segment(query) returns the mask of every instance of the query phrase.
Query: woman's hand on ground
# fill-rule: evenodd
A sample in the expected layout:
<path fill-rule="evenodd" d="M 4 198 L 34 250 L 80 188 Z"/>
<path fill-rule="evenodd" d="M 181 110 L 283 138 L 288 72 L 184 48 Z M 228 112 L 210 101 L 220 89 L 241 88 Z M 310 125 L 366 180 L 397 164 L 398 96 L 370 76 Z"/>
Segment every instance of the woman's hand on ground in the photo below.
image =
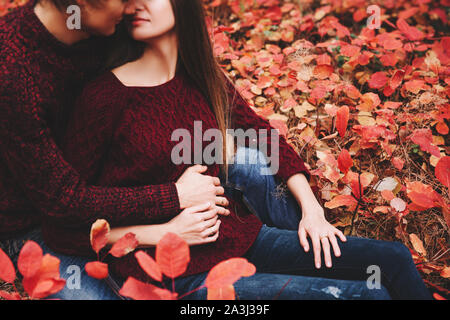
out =
<path fill-rule="evenodd" d="M 321 266 L 321 249 L 323 249 L 325 264 L 329 269 L 332 265 L 330 249 L 330 243 L 333 248 L 334 254 L 338 258 L 341 254 L 341 252 L 336 237 L 337 235 L 342 241 L 346 241 L 346 238 L 342 232 L 330 224 L 325 218 L 323 208 L 319 206 L 312 206 L 308 208 L 302 207 L 302 218 L 299 224 L 299 229 L 298 231 L 300 242 L 306 252 L 309 252 L 309 244 L 307 240 L 307 236 L 310 236 L 313 247 L 315 265 L 318 270 Z"/>
<path fill-rule="evenodd" d="M 221 222 L 218 218 L 218 208 L 210 203 L 203 203 L 203 204 L 191 207 L 184 210 L 177 216 L 168 222 L 169 229 L 183 239 L 190 245 L 196 245 L 214 242 L 218 239 L 219 233 L 219 229 Z"/>
<path fill-rule="evenodd" d="M 220 195 L 224 195 L 224 189 L 221 185 L 219 178 L 201 174 L 207 170 L 207 166 L 195 165 L 186 169 L 185 171 L 177 181 L 176 185 L 181 209 L 184 209 L 208 202 L 213 203 L 217 208 L 218 214 L 229 215 L 230 211 L 223 207 L 229 205 L 228 199 Z"/>

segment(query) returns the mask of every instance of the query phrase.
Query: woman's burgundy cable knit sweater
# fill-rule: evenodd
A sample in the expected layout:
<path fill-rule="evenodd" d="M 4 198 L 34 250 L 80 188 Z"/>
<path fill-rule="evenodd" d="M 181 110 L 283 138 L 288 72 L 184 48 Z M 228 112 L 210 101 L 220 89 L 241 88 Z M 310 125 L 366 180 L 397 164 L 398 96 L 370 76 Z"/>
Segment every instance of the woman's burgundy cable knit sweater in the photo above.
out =
<path fill-rule="evenodd" d="M 89 83 L 85 88 L 76 105 L 69 125 L 64 148 L 65 157 L 89 183 L 102 186 L 135 187 L 147 184 L 164 185 L 176 181 L 191 164 L 175 165 L 171 159 L 172 148 L 180 142 L 170 140 L 175 129 L 188 129 L 192 138 L 190 146 L 194 146 L 194 121 L 201 121 L 203 135 L 207 129 L 218 127 L 215 117 L 204 97 L 191 81 L 184 68 L 181 68 L 174 78 L 163 84 L 152 87 L 127 87 L 111 72 L 107 72 Z M 213 243 L 191 247 L 191 260 L 185 275 L 195 274 L 209 270 L 216 264 L 223 260 L 244 255 L 256 238 L 262 225 L 258 218 L 247 211 L 241 202 L 229 199 L 231 215 L 221 217 L 222 222 L 218 240 Z M 89 247 L 89 225 L 82 228 L 65 228 L 48 220 L 44 228 L 48 244 L 56 250 L 74 254 L 88 254 L 93 252 Z M 270 124 L 256 114 L 237 92 L 232 84 L 228 83 L 228 91 L 232 108 L 232 127 L 246 130 L 250 128 L 269 130 L 267 142 L 270 151 Z M 277 176 L 285 181 L 296 173 L 303 173 L 309 178 L 309 173 L 302 160 L 284 138 L 279 138 L 279 154 L 280 166 Z M 115 274 L 123 278 L 133 276 L 143 280 L 148 280 L 138 265 L 132 253 L 120 259 L 114 259 L 112 269 Z M 105 215 L 112 227 L 146 223 L 137 215 L 109 217 Z M 156 212 L 152 217 L 152 223 L 160 223 L 169 221 L 169 215 Z M 219 164 L 208 165 L 207 175 L 219 176 Z M 210 142 L 202 140 L 196 140 L 204 149 Z M 154 257 L 154 249 L 145 249 Z M 173 197 L 177 196 L 174 190 Z"/>
<path fill-rule="evenodd" d="M 62 135 L 58 128 L 64 128 L 64 120 L 70 111 L 76 96 L 80 93 L 84 82 L 96 72 L 101 61 L 102 39 L 89 39 L 72 46 L 64 45 L 49 33 L 34 13 L 35 0 L 0 18 L 0 239 L 12 238 L 39 224 L 41 214 L 65 225 L 85 225 L 100 217 L 110 220 L 138 216 L 144 221 L 150 222 L 154 216 L 169 217 L 179 212 L 179 204 L 174 183 L 166 182 L 154 186 L 142 185 L 135 188 L 90 186 L 81 178 L 79 173 L 67 162 L 58 146 L 57 141 Z"/>

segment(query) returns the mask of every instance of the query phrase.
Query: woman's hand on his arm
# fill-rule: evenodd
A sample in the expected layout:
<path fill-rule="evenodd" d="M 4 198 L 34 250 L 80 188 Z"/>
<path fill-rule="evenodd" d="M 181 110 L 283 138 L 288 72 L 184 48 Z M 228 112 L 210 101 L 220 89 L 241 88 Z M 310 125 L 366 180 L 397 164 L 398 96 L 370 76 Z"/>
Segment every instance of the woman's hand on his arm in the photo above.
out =
<path fill-rule="evenodd" d="M 190 245 L 196 245 L 214 242 L 218 239 L 219 233 L 219 229 L 221 222 L 218 218 L 218 207 L 210 203 L 204 203 L 199 205 L 188 208 L 184 210 L 177 216 L 167 223 L 169 230 L 182 238 Z"/>
<path fill-rule="evenodd" d="M 112 245 L 129 232 L 134 233 L 139 243 L 139 247 L 155 247 L 166 233 L 171 232 L 176 234 L 186 241 L 190 245 L 195 245 L 204 244 L 216 241 L 219 235 L 219 229 L 221 222 L 218 218 L 218 208 L 210 203 L 203 203 L 203 204 L 191 207 L 184 210 L 178 215 L 167 223 L 162 224 L 119 227 L 111 229 L 108 244 Z"/>
<path fill-rule="evenodd" d="M 224 188 L 221 186 L 219 178 L 201 174 L 207 170 L 207 166 L 195 165 L 186 169 L 185 171 L 177 181 L 176 185 L 181 209 L 183 209 L 209 202 L 217 206 L 218 214 L 226 215 L 231 214 L 229 210 L 223 207 L 229 205 L 228 199 L 220 195 L 224 195 Z"/>

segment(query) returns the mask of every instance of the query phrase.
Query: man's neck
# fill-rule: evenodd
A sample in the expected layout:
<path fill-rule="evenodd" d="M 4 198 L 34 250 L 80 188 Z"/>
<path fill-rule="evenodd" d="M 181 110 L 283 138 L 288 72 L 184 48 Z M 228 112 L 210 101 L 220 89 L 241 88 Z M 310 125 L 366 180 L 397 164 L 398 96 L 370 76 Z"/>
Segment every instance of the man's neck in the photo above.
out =
<path fill-rule="evenodd" d="M 38 18 L 45 27 L 53 36 L 64 44 L 71 45 L 75 43 L 84 39 L 89 38 L 90 35 L 86 32 L 81 30 L 72 30 L 68 29 L 66 22 L 68 16 L 64 13 L 59 10 L 49 1 L 39 2 L 34 6 L 34 12 Z"/>

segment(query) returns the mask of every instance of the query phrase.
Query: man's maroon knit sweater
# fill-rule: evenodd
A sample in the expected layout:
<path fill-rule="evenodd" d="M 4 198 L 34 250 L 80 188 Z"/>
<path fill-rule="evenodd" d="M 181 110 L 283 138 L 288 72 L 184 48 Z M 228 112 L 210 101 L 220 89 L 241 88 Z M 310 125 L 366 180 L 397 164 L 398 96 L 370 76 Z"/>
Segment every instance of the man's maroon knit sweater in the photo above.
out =
<path fill-rule="evenodd" d="M 161 185 L 176 181 L 191 164 L 175 165 L 171 159 L 172 149 L 180 142 L 170 140 L 175 129 L 187 129 L 190 133 L 192 150 L 197 142 L 203 149 L 211 142 L 202 140 L 201 135 L 194 135 L 194 121 L 201 121 L 201 129 L 202 137 L 206 130 L 218 127 L 214 114 L 205 99 L 182 67 L 174 78 L 163 84 L 152 87 L 135 87 L 125 86 L 112 72 L 108 72 L 90 82 L 84 90 L 74 110 L 65 140 L 64 152 L 66 157 L 88 182 L 103 186 L 137 186 L 146 184 Z M 222 217 L 218 240 L 213 243 L 191 247 L 191 261 L 185 276 L 209 270 L 221 260 L 244 255 L 256 238 L 262 225 L 258 218 L 247 211 L 241 202 L 229 198 L 231 215 Z M 56 250 L 74 254 L 89 254 L 89 225 L 83 230 L 64 228 L 50 222 L 44 228 L 49 245 Z M 269 130 L 267 141 L 270 145 L 270 124 L 258 116 L 238 93 L 232 84 L 228 83 L 228 89 L 232 110 L 232 122 L 235 129 L 241 128 L 245 131 L 250 128 Z M 296 173 L 304 173 L 309 179 L 310 175 L 302 160 L 291 146 L 280 136 L 279 142 L 280 168 L 276 175 L 285 181 Z M 118 276 L 125 278 L 131 275 L 143 280 L 147 279 L 136 262 L 133 253 L 114 261 L 112 268 Z M 112 227 L 119 226 L 142 224 L 135 216 L 121 217 L 109 221 Z M 208 165 L 207 175 L 219 176 L 219 164 Z M 167 216 L 155 214 L 152 223 L 160 223 L 169 221 Z M 145 249 L 154 257 L 154 249 Z"/>
<path fill-rule="evenodd" d="M 100 217 L 108 219 L 117 218 L 138 217 L 144 221 L 157 216 L 161 217 L 172 216 L 179 212 L 179 203 L 174 182 L 166 182 L 152 186 L 144 185 L 134 188 L 89 186 L 80 178 L 80 174 L 66 161 L 58 147 L 59 127 L 64 127 L 65 114 L 69 113 L 75 96 L 81 92 L 82 84 L 100 66 L 102 42 L 98 39 L 85 40 L 73 46 L 66 46 L 50 34 L 34 13 L 35 0 L 32 0 L 24 6 L 15 10 L 0 19 L 0 239 L 11 238 L 30 229 L 39 223 L 41 214 L 49 216 L 63 224 L 87 224 Z"/>

